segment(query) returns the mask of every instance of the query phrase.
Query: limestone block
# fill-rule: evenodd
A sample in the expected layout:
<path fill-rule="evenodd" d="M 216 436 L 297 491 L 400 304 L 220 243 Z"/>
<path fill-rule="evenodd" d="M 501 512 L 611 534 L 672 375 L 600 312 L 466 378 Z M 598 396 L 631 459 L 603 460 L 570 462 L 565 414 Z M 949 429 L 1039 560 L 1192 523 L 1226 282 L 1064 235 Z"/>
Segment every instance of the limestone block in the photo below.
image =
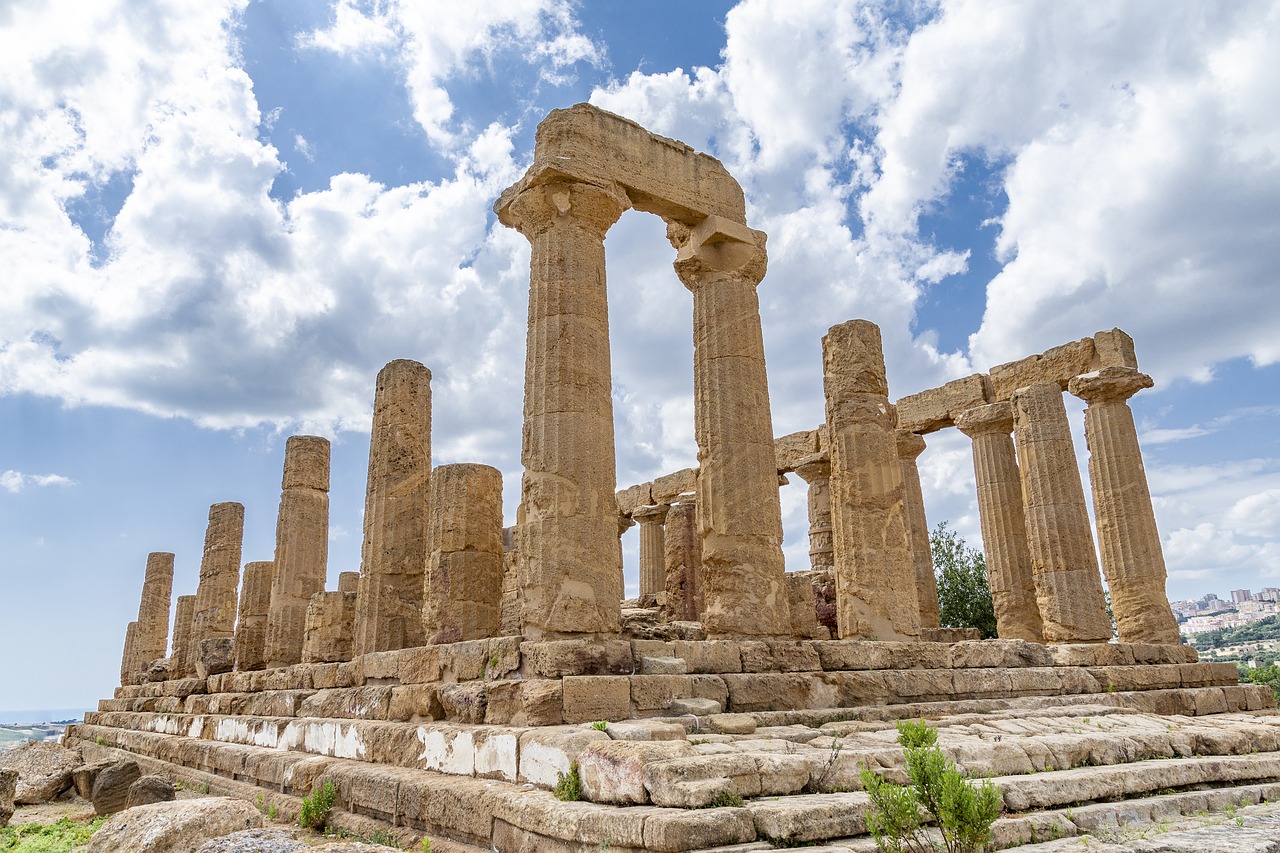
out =
<path fill-rule="evenodd" d="M 834 691 L 838 707 L 855 707 L 880 704 L 891 697 L 882 672 L 876 671 L 839 671 L 825 673 L 822 677 L 823 682 Z"/>
<path fill-rule="evenodd" d="M 675 657 L 658 657 L 640 656 L 638 669 L 641 674 L 648 675 L 682 675 L 688 673 L 688 665 L 684 659 Z"/>
<path fill-rule="evenodd" d="M 392 687 L 356 687 L 317 691 L 302 702 L 298 712 L 298 716 L 343 719 L 386 719 L 391 697 Z"/>
<path fill-rule="evenodd" d="M 614 741 L 590 743 L 581 753 L 578 760 L 583 792 L 588 800 L 599 803 L 611 803 L 624 805 L 649 803 L 649 797 L 645 785 L 644 768 L 647 763 L 668 759 L 694 756 L 698 752 L 686 741 Z"/>
<path fill-rule="evenodd" d="M 670 504 L 675 502 L 680 496 L 696 492 L 698 468 L 684 468 L 657 478 L 651 484 L 651 503 L 660 504 Z"/>
<path fill-rule="evenodd" d="M 91 853 L 160 853 L 176 850 L 195 850 L 209 839 L 223 836 L 235 831 L 261 827 L 265 819 L 250 803 L 227 797 L 205 797 L 177 802 L 161 802 L 130 809 L 113 817 L 95 833 L 88 848 Z"/>
<path fill-rule="evenodd" d="M 1096 355 L 1093 338 L 1083 339 L 1051 348 L 1043 353 L 993 367 L 989 372 L 992 396 L 987 402 L 1010 401 L 1016 390 L 1042 382 L 1052 382 L 1065 391 L 1070 378 L 1090 371 Z"/>
<path fill-rule="evenodd" d="M 449 643 L 497 636 L 500 631 L 503 572 L 502 517 L 502 474 L 490 466 L 471 464 L 453 464 L 439 467 L 432 473 L 427 565 L 425 583 L 423 617 L 425 635 L 431 643 Z"/>
<path fill-rule="evenodd" d="M 630 718 L 630 678 L 623 676 L 565 676 L 563 680 L 563 719 L 568 723 L 592 722 L 602 720 L 614 721 Z"/>
<path fill-rule="evenodd" d="M 651 493 L 651 482 L 646 482 L 617 491 L 615 497 L 619 513 L 629 516 L 639 507 L 654 503 Z"/>
<path fill-rule="evenodd" d="M 104 767 L 95 775 L 90 797 L 96 815 L 111 815 L 125 809 L 128 801 L 130 786 L 142 776 L 138 763 L 131 760 L 118 760 Z"/>
<path fill-rule="evenodd" d="M 818 452 L 818 435 L 816 430 L 806 430 L 779 437 L 774 440 L 775 453 L 778 472 L 789 472 L 794 470 L 801 459 Z"/>
<path fill-rule="evenodd" d="M 630 679 L 630 699 L 638 713 L 666 712 L 674 699 L 692 696 L 693 677 L 685 675 L 632 675 Z"/>
<path fill-rule="evenodd" d="M 1136 357 L 1133 339 L 1125 332 L 1117 328 L 1098 332 L 1093 337 L 1096 361 L 1090 368 L 1121 367 L 1135 370 L 1139 367 Z"/>
<path fill-rule="evenodd" d="M 396 655 L 397 667 L 397 677 L 401 684 L 421 684 L 439 681 L 442 675 L 442 663 L 441 646 L 425 646 L 417 648 L 403 650 Z"/>
<path fill-rule="evenodd" d="M 645 849 L 670 853 L 750 842 L 755 840 L 756 834 L 750 811 L 744 808 L 719 808 L 708 811 L 666 811 L 648 816 L 644 824 Z"/>
<path fill-rule="evenodd" d="M 0 830 L 7 826 L 15 809 L 14 797 L 18 775 L 17 770 L 7 769 L 0 769 Z"/>
<path fill-rule="evenodd" d="M 513 725 L 522 726 L 527 725 L 527 717 L 524 712 L 523 691 L 525 684 L 524 680 L 496 680 L 487 683 L 485 722 L 490 725 Z"/>
<path fill-rule="evenodd" d="M 165 656 L 167 648 L 174 556 L 167 552 L 153 552 L 148 554 L 138 614 L 138 627 L 135 639 L 133 669 L 136 683 L 152 662 Z"/>
<path fill-rule="evenodd" d="M 681 716 L 690 715 L 697 717 L 719 714 L 723 711 L 724 704 L 716 700 L 698 697 L 673 699 L 667 712 L 670 716 Z"/>
<path fill-rule="evenodd" d="M 353 630 L 357 607 L 357 593 L 334 591 L 322 591 L 313 595 L 307 609 L 302 655 L 304 663 L 341 662 L 351 659 L 353 652 Z"/>
<path fill-rule="evenodd" d="M 731 792 L 743 797 L 758 796 L 761 790 L 759 771 L 753 756 L 742 754 L 721 754 L 717 755 L 698 755 L 648 761 L 643 769 L 645 787 L 652 802 L 659 806 L 681 808 L 704 808 L 720 795 Z"/>
<path fill-rule="evenodd" d="M 234 642 L 232 637 L 201 639 L 197 647 L 196 664 L 196 674 L 200 679 L 231 671 L 234 666 Z"/>
<path fill-rule="evenodd" d="M 235 646 L 236 668 L 241 671 L 259 670 L 265 666 L 265 645 L 274 563 L 270 560 L 245 563 L 239 600 L 239 613 L 235 630 Z"/>
<path fill-rule="evenodd" d="M 447 719 L 452 722 L 473 724 L 484 723 L 487 704 L 487 685 L 483 682 L 468 682 L 466 683 L 441 685 L 438 692 L 439 700 Z"/>
<path fill-rule="evenodd" d="M 835 707 L 836 691 L 820 679 L 804 673 L 776 673 L 754 674 L 723 674 L 729 693 L 728 709 L 734 712 L 745 712 L 771 710 L 777 708 L 800 709 Z"/>
<path fill-rule="evenodd" d="M 18 775 L 13 802 L 18 805 L 43 803 L 53 799 L 72 785 L 72 772 L 83 762 L 78 754 L 57 744 L 45 742 L 30 742 L 0 754 L 0 769 L 16 770 Z"/>
<path fill-rule="evenodd" d="M 742 671 L 753 673 L 778 672 L 805 672 L 822 671 L 822 666 L 818 655 L 810 643 L 802 641 L 744 641 L 739 644 L 742 662 Z"/>
<path fill-rule="evenodd" d="M 610 723 L 605 730 L 611 739 L 617 741 L 683 741 L 687 740 L 684 726 L 677 723 L 665 722 L 653 718 Z"/>
<path fill-rule="evenodd" d="M 991 402 L 993 393 L 989 377 L 984 374 L 975 374 L 970 376 L 948 382 L 942 386 L 902 397 L 896 403 L 899 428 L 916 434 L 926 434 L 954 425 L 954 419 L 959 412 Z"/>
<path fill-rule="evenodd" d="M 197 653 L 203 640 L 233 638 L 236 615 L 244 520 L 244 507 L 241 503 L 227 502 L 212 505 L 209 512 L 200 576 L 192 618 L 192 642 Z"/>
<path fill-rule="evenodd" d="M 571 763 L 576 762 L 585 748 L 592 743 L 610 741 L 608 735 L 589 727 L 556 726 L 530 729 L 520 736 L 518 781 L 548 788 L 554 787 L 557 781 L 557 774 L 569 772 Z"/>
<path fill-rule="evenodd" d="M 791 636 L 818 639 L 830 639 L 830 630 L 818 622 L 816 595 L 814 587 L 808 576 L 788 572 L 786 577 L 791 623 Z"/>
<path fill-rule="evenodd" d="M 536 676 L 551 678 L 574 675 L 630 674 L 634 668 L 630 644 L 623 640 L 609 640 L 597 642 L 584 640 L 557 640 L 544 642 L 525 642 L 520 645 L 520 653 L 526 669 Z"/>
<path fill-rule="evenodd" d="M 748 804 L 758 836 L 791 845 L 826 839 L 861 835 L 867 833 L 866 818 L 870 802 L 869 795 L 859 792 L 808 795 L 801 801 L 775 800 L 754 801 Z"/>
<path fill-rule="evenodd" d="M 388 710 L 388 719 L 409 722 L 419 722 L 431 720 L 439 720 L 444 718 L 444 710 L 438 695 L 438 687 L 432 684 L 411 684 L 392 687 Z"/>
<path fill-rule="evenodd" d="M 563 705 L 563 689 L 560 680 L 533 679 L 524 681 L 521 693 L 521 701 L 526 725 L 535 726 L 556 726 L 564 722 L 562 711 Z"/>

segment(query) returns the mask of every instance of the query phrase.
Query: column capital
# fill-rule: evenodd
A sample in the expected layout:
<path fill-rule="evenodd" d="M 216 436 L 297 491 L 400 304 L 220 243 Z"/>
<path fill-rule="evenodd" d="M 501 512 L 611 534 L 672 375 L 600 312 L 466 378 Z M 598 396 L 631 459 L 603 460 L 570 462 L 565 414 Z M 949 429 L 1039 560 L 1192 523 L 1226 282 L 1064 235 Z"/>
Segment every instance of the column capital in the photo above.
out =
<path fill-rule="evenodd" d="M 666 504 L 640 506 L 632 512 L 631 517 L 642 525 L 654 523 L 659 524 L 664 523 L 671 506 Z"/>
<path fill-rule="evenodd" d="M 914 460 L 926 449 L 926 443 L 923 437 L 909 430 L 899 429 L 896 432 L 896 440 L 897 452 L 900 460 Z"/>
<path fill-rule="evenodd" d="M 814 481 L 829 478 L 831 469 L 829 455 L 827 451 L 823 451 L 802 457 L 795 463 L 794 472 L 808 484 L 812 485 Z"/>
<path fill-rule="evenodd" d="M 619 190 L 571 180 L 551 180 L 525 188 L 497 213 L 502 223 L 517 230 L 531 240 L 556 225 L 578 225 L 603 239 L 606 232 L 631 205 L 626 195 Z"/>
<path fill-rule="evenodd" d="M 678 222 L 668 221 L 667 237 L 678 252 L 674 267 L 677 275 L 688 290 L 694 291 L 704 283 L 730 278 L 748 283 L 754 287 L 762 280 L 767 268 L 766 234 L 725 218 L 713 215 L 691 228 Z"/>
<path fill-rule="evenodd" d="M 1125 401 L 1140 390 L 1153 387 L 1154 382 L 1151 377 L 1134 368 L 1120 367 L 1104 367 L 1097 371 L 1074 377 L 1069 381 L 1068 388 L 1070 393 L 1085 400 L 1089 405 L 1100 403 Z"/>
<path fill-rule="evenodd" d="M 618 536 L 620 537 L 630 528 L 636 525 L 636 523 L 630 516 L 619 514 L 617 518 L 618 530 Z"/>
<path fill-rule="evenodd" d="M 983 434 L 999 432 L 1007 435 L 1012 432 L 1014 423 L 1013 408 L 1010 402 L 998 402 L 967 409 L 954 417 L 955 426 L 963 433 L 972 438 Z"/>

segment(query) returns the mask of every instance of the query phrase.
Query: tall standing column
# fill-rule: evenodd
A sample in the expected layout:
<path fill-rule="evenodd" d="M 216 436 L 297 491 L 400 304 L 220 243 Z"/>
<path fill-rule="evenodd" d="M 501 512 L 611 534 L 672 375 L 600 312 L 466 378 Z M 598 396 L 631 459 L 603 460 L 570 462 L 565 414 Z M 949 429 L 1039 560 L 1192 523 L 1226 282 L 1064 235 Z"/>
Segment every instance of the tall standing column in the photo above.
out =
<path fill-rule="evenodd" d="M 165 657 L 167 649 L 174 560 L 174 554 L 167 552 L 153 552 L 148 554 L 138 612 L 138 618 L 126 634 L 126 650 L 122 666 L 122 684 L 138 684 L 152 661 Z"/>
<path fill-rule="evenodd" d="M 503 566 L 502 515 L 502 474 L 496 469 L 486 465 L 461 463 L 439 466 L 433 473 L 431 480 L 431 510 L 422 619 L 427 643 L 448 643 L 499 636 L 501 621 Z"/>
<path fill-rule="evenodd" d="M 639 569 L 639 593 L 641 597 L 665 591 L 666 585 L 665 554 L 665 535 L 664 526 L 670 507 L 666 505 L 640 506 L 631 515 L 640 525 Z"/>
<path fill-rule="evenodd" d="M 276 546 L 265 655 L 268 668 L 301 663 L 304 638 L 306 612 L 312 595 L 324 590 L 327 569 L 329 460 L 330 445 L 326 438 L 314 436 L 290 436 L 286 445 L 282 491 L 276 530 Z"/>
<path fill-rule="evenodd" d="M 139 625 L 138 621 L 131 621 L 127 625 L 121 661 L 120 676 L 120 682 L 122 686 L 135 684 L 140 681 L 140 673 L 138 672 L 137 635 Z"/>
<path fill-rule="evenodd" d="M 1088 403 L 1085 413 L 1086 438 L 1090 453 L 1089 468 L 1103 569 L 1106 575 L 1119 638 L 1123 642 L 1179 644 L 1180 634 L 1166 595 L 1166 569 L 1134 420 L 1127 399 L 1141 389 L 1152 387 L 1153 379 L 1133 368 L 1109 367 L 1071 379 L 1068 390 Z"/>
<path fill-rule="evenodd" d="M 825 451 L 800 458 L 794 470 L 808 485 L 809 554 L 812 569 L 833 569 L 834 563 L 830 492 L 830 471 L 829 454 Z"/>
<path fill-rule="evenodd" d="M 928 525 L 919 473 L 916 460 L 926 447 L 924 439 L 919 435 L 908 430 L 900 430 L 896 432 L 898 454 L 903 483 L 903 496 L 909 540 L 916 572 L 916 586 L 920 611 L 920 624 L 922 629 L 940 627 L 940 612 L 936 580 L 932 559 Z"/>
<path fill-rule="evenodd" d="M 695 437 L 698 445 L 697 516 L 702 545 L 704 600 L 703 624 L 709 636 L 790 636 L 789 600 L 782 551 L 781 509 L 757 287 L 766 272 L 765 234 L 713 215 L 689 231 L 670 223 L 667 234 L 678 248 L 675 270 L 681 281 L 693 293 L 694 383 Z"/>
<path fill-rule="evenodd" d="M 679 497 L 668 513 L 664 530 L 666 609 L 672 619 L 682 621 L 700 621 L 702 617 L 703 597 L 701 541 L 697 528 L 696 495 L 686 494 Z"/>
<path fill-rule="evenodd" d="M 187 678 L 195 673 L 194 655 L 192 653 L 191 630 L 196 599 L 195 595 L 177 596 L 175 610 L 170 659 L 170 678 L 175 679 Z"/>
<path fill-rule="evenodd" d="M 274 563 L 270 561 L 254 561 L 244 565 L 235 635 L 235 668 L 239 671 L 262 670 L 265 665 L 265 645 Z"/>
<path fill-rule="evenodd" d="M 1046 643 L 1107 642 L 1111 636 L 1098 564 L 1061 390 L 1055 382 L 1038 382 L 1013 393 L 1014 423 L 1029 550 L 1032 560 L 1032 572 Z"/>
<path fill-rule="evenodd" d="M 586 634 L 615 635 L 620 629 L 622 588 L 621 551 L 617 533 L 616 478 L 604 247 L 604 234 L 630 204 L 622 192 L 574 181 L 554 181 L 525 188 L 498 212 L 501 222 L 520 231 L 532 244 L 522 447 L 522 503 L 524 515 L 519 525 L 523 632 L 530 640 Z"/>
<path fill-rule="evenodd" d="M 960 413 L 955 419 L 956 427 L 971 439 L 986 568 L 1000 638 L 1043 642 L 1043 628 L 1037 601 L 1023 509 L 1022 488 L 1013 440 L 1013 411 L 1010 403 L 1002 402 L 977 407 Z"/>
<path fill-rule="evenodd" d="M 404 359 L 390 362 L 377 374 L 364 521 L 364 539 L 354 631 L 355 654 L 415 647 L 425 644 L 421 616 L 428 508 L 428 488 L 431 466 L 431 372 L 419 362 Z"/>
<path fill-rule="evenodd" d="M 233 638 L 237 607 L 237 597 L 243 536 L 244 506 L 236 502 L 222 502 L 210 507 L 192 622 L 192 649 L 194 654 L 200 654 L 202 641 Z"/>
<path fill-rule="evenodd" d="M 903 485 L 896 440 L 896 412 L 890 403 L 879 327 L 865 320 L 854 320 L 832 327 L 822 341 L 827 424 L 830 437 L 831 483 L 838 628 L 840 637 L 886 640 L 917 640 L 921 634 L 915 565 L 908 537 Z"/>

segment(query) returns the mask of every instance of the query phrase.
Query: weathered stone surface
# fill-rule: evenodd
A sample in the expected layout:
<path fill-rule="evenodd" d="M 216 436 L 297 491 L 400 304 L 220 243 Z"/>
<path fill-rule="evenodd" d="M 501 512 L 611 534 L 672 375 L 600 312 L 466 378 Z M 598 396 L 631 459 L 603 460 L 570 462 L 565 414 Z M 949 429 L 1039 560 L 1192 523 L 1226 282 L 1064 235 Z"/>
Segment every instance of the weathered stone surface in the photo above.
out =
<path fill-rule="evenodd" d="M 18 777 L 17 771 L 9 768 L 0 768 L 0 828 L 7 826 L 15 809 L 15 793 Z"/>
<path fill-rule="evenodd" d="M 297 435 L 287 439 L 281 497 L 276 530 L 276 546 L 265 655 L 268 667 L 287 666 L 301 662 L 305 632 L 306 612 L 313 594 L 323 591 L 327 571 L 329 458 L 329 441 L 321 437 Z"/>
<path fill-rule="evenodd" d="M 809 528 L 809 552 L 811 568 L 818 570 L 832 569 L 834 564 L 830 487 L 830 468 L 829 455 L 825 450 L 803 457 L 796 461 L 794 471 L 808 484 L 807 501 Z"/>
<path fill-rule="evenodd" d="M 265 665 L 265 645 L 274 563 L 270 561 L 248 562 L 244 567 L 239 604 L 239 613 L 235 630 L 235 647 L 236 669 L 240 671 L 261 670 Z"/>
<path fill-rule="evenodd" d="M 172 646 L 168 678 L 173 679 L 182 679 L 194 675 L 195 669 L 194 655 L 195 649 L 192 640 L 191 628 L 196 600 L 195 594 L 187 596 L 178 596 L 175 603 L 175 611 Z"/>
<path fill-rule="evenodd" d="M 1098 332 L 1093 337 L 1096 361 L 1091 365 L 1091 369 L 1118 367 L 1136 370 L 1138 366 L 1133 339 L 1125 332 L 1117 328 Z"/>
<path fill-rule="evenodd" d="M 665 550 L 665 536 L 664 525 L 670 507 L 666 505 L 640 506 L 634 510 L 632 517 L 640 525 L 639 571 L 639 596 L 653 596 L 665 591 L 666 585 Z"/>
<path fill-rule="evenodd" d="M 570 675 L 630 674 L 634 668 L 631 645 L 622 639 L 597 642 L 582 640 L 562 640 L 543 642 L 525 642 L 520 645 L 520 654 L 528 670 L 540 677 L 553 678 Z"/>
<path fill-rule="evenodd" d="M 702 567 L 702 542 L 697 530 L 696 507 L 696 496 L 682 495 L 679 503 L 672 507 L 667 514 L 664 532 L 664 557 L 666 602 L 665 611 L 675 620 L 698 621 L 701 617 L 704 601 Z"/>
<path fill-rule="evenodd" d="M 129 668 L 129 683 L 139 683 L 144 680 L 144 674 L 152 661 L 165 657 L 168 638 L 174 555 L 167 552 L 153 552 L 148 554 L 138 613 L 137 625 Z"/>
<path fill-rule="evenodd" d="M 419 646 L 425 642 L 421 612 L 427 549 L 431 463 L 431 373 L 423 364 L 402 358 L 386 364 L 377 376 L 366 495 L 359 596 L 354 629 L 354 652 L 358 654 Z"/>
<path fill-rule="evenodd" d="M 992 394 L 988 402 L 1010 401 L 1017 390 L 1042 382 L 1050 382 L 1056 385 L 1060 391 L 1065 391 L 1070 378 L 1092 370 L 1096 355 L 1093 338 L 1086 338 L 1054 347 L 1042 353 L 991 368 L 989 372 Z"/>
<path fill-rule="evenodd" d="M 130 787 L 142 776 L 141 771 L 136 761 L 128 760 L 121 760 L 114 762 L 100 770 L 95 776 L 91 791 L 90 799 L 96 815 L 105 815 L 114 814 L 126 808 L 128 801 Z"/>
<path fill-rule="evenodd" d="M 234 641 L 231 636 L 221 638 L 207 638 L 199 641 L 196 650 L 196 675 L 200 678 L 206 678 L 213 675 L 229 672 L 234 668 L 235 659 L 234 654 Z"/>
<path fill-rule="evenodd" d="M 583 792 L 591 802 L 622 804 L 645 804 L 650 801 L 644 780 L 644 766 L 653 761 L 697 755 L 696 750 L 685 740 L 673 741 L 613 741 L 592 743 L 583 750 L 578 759 Z"/>
<path fill-rule="evenodd" d="M 273 828 L 265 828 L 236 831 L 208 841 L 197 848 L 195 853 L 291 853 L 311 849 L 310 845 L 282 830 Z"/>
<path fill-rule="evenodd" d="M 92 795 L 93 785 L 97 775 L 104 768 L 111 765 L 115 761 L 106 759 L 84 764 L 77 767 L 72 771 L 72 784 L 76 791 L 77 795 L 84 799 L 89 800 Z"/>
<path fill-rule="evenodd" d="M 622 676 L 566 676 L 563 680 L 563 718 L 566 723 L 592 722 L 602 720 L 613 721 L 626 719 L 631 716 L 631 691 L 629 678 Z"/>
<path fill-rule="evenodd" d="M 354 653 L 354 627 L 357 615 L 357 592 L 321 591 L 312 596 L 306 612 L 302 658 L 304 663 L 342 662 L 351 660 Z"/>
<path fill-rule="evenodd" d="M 747 803 L 753 818 L 757 834 L 760 838 L 787 846 L 826 839 L 854 836 L 866 833 L 866 816 L 870 801 L 869 795 L 859 792 L 810 795 L 793 802 L 786 799 L 769 799 Z"/>
<path fill-rule="evenodd" d="M 95 833 L 88 848 L 89 853 L 180 853 L 197 849 L 208 840 L 240 830 L 262 827 L 264 818 L 248 803 L 228 797 L 207 797 L 146 805 L 117 814 Z"/>
<path fill-rule="evenodd" d="M 920 625 L 922 630 L 940 628 L 939 602 L 929 539 L 929 527 L 926 515 L 921 483 L 916 460 L 925 448 L 925 442 L 920 436 L 907 430 L 899 429 L 896 434 L 899 459 L 902 476 L 904 509 L 911 552 L 916 570 L 916 587 L 920 611 Z"/>
<path fill-rule="evenodd" d="M 502 474 L 496 468 L 475 464 L 452 464 L 438 467 L 432 474 L 430 489 L 430 515 L 423 612 L 424 636 L 430 643 L 453 643 L 496 636 L 500 632 L 503 570 L 502 519 Z"/>
<path fill-rule="evenodd" d="M 125 808 L 133 808 L 154 803 L 171 801 L 175 799 L 175 789 L 173 783 L 163 776 L 151 774 L 142 776 L 129 787 Z"/>
<path fill-rule="evenodd" d="M 828 428 L 830 432 L 831 491 L 838 622 L 840 638 L 913 639 L 920 637 L 920 619 L 915 568 L 907 533 L 903 485 L 895 438 L 895 415 L 887 397 L 887 385 L 879 328 L 866 320 L 854 320 L 832 327 L 823 339 L 824 385 Z"/>
<path fill-rule="evenodd" d="M 7 768 L 17 771 L 18 777 L 14 797 L 15 804 L 36 804 L 46 802 L 56 797 L 72 785 L 71 773 L 84 762 L 78 754 L 57 744 L 46 742 L 31 742 L 0 754 L 0 769 Z"/>
<path fill-rule="evenodd" d="M 818 452 L 818 435 L 817 430 L 806 430 L 776 438 L 774 442 L 776 465 L 779 472 L 789 472 L 794 470 L 801 460 Z"/>
<path fill-rule="evenodd" d="M 727 793 L 735 793 L 740 796 L 758 796 L 761 791 L 759 768 L 751 755 L 726 753 L 714 755 L 699 755 L 648 761 L 643 767 L 644 783 L 650 799 L 655 805 L 680 808 L 703 808 L 711 804 L 717 797 Z"/>
<path fill-rule="evenodd" d="M 652 483 L 646 482 L 641 484 L 634 485 L 617 491 L 615 495 L 616 503 L 620 514 L 630 517 L 637 508 L 654 503 L 651 492 Z"/>
<path fill-rule="evenodd" d="M 519 761 L 518 780 L 548 788 L 555 787 L 558 773 L 569 773 L 571 764 L 578 760 L 583 750 L 592 743 L 611 741 L 606 733 L 589 727 L 554 726 L 528 730 L 519 737 Z"/>
<path fill-rule="evenodd" d="M 900 398 L 896 403 L 899 428 L 919 434 L 927 434 L 952 425 L 957 414 L 967 409 L 983 405 L 993 399 L 989 376 L 976 374 L 948 382 L 942 386 Z"/>
<path fill-rule="evenodd" d="M 698 468 L 685 468 L 657 478 L 652 482 L 649 503 L 658 504 L 672 504 L 683 495 L 694 493 L 697 487 Z"/>
<path fill-rule="evenodd" d="M 203 643 L 207 640 L 232 639 L 237 612 L 237 591 L 239 586 L 244 520 L 244 506 L 235 502 L 216 503 L 210 507 L 191 628 L 192 648 L 196 655 L 194 663 L 199 671 Z M 230 661 L 234 665 L 234 652 Z"/>

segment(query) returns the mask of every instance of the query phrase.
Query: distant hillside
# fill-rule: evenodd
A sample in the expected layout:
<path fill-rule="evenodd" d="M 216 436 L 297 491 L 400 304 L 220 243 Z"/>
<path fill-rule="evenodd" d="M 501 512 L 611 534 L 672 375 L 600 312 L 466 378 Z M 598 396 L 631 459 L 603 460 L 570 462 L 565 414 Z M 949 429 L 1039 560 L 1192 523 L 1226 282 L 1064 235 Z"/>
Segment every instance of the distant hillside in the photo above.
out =
<path fill-rule="evenodd" d="M 1201 651 L 1216 649 L 1243 644 L 1280 640 L 1280 616 L 1273 616 L 1234 628 L 1223 628 L 1192 635 L 1189 639 L 1190 644 Z"/>

